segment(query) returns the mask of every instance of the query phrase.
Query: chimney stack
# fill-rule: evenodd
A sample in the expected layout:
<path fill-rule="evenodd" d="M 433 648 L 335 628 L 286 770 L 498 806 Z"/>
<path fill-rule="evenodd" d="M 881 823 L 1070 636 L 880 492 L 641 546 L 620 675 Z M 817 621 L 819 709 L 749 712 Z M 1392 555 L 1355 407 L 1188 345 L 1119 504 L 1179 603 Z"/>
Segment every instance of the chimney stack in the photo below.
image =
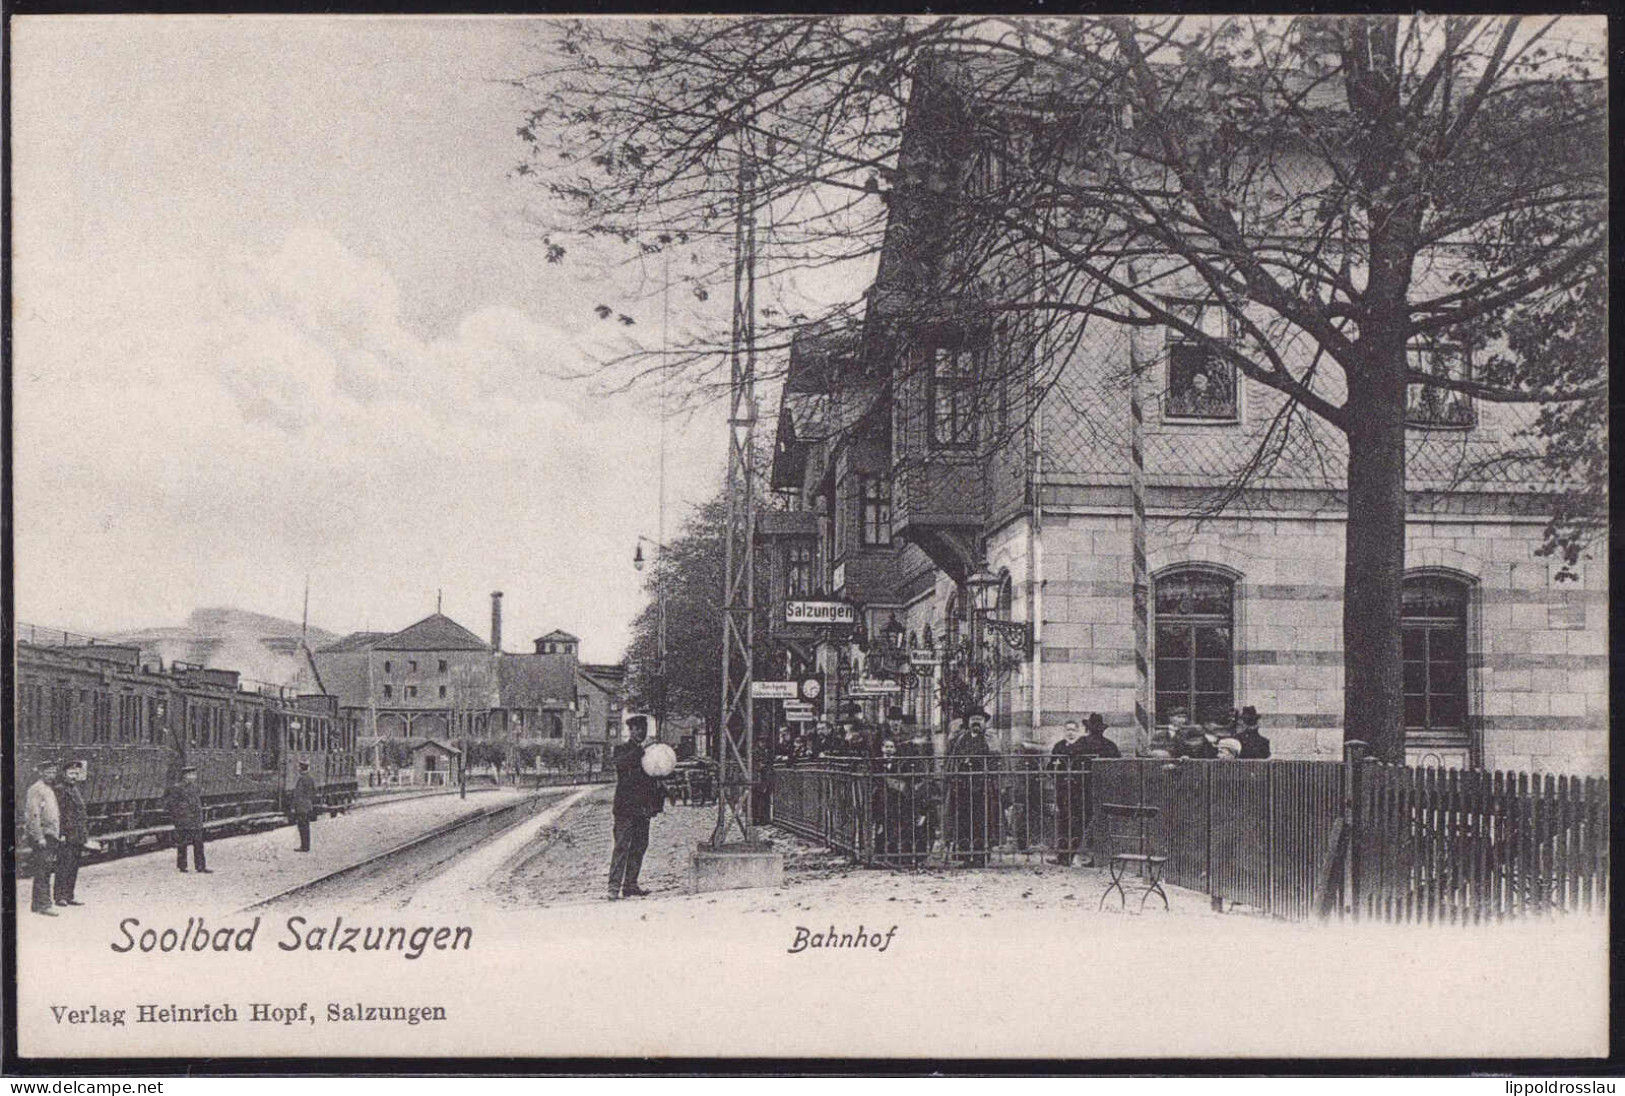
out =
<path fill-rule="evenodd" d="M 501 591 L 496 591 L 491 594 L 492 603 L 491 614 L 491 646 L 494 652 L 501 653 L 502 647 L 502 599 L 503 595 Z"/>

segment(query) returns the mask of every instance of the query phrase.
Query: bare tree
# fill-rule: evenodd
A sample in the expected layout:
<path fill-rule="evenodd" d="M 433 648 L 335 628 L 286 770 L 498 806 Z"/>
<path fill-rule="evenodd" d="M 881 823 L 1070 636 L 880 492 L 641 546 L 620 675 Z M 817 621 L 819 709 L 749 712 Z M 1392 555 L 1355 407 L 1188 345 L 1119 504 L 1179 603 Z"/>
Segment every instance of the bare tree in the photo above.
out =
<path fill-rule="evenodd" d="M 1336 18 L 762 18 L 561 25 L 522 136 L 534 154 L 519 169 L 539 176 L 581 236 L 625 246 L 633 261 L 671 262 L 695 297 L 725 296 L 734 201 L 745 195 L 763 226 L 761 266 L 783 280 L 844 276 L 878 262 L 876 286 L 864 302 L 873 329 L 903 332 L 947 319 L 964 326 L 1019 318 L 1018 351 L 1004 360 L 1044 391 L 1058 385 L 1066 359 L 1096 330 L 1162 329 L 1278 396 L 1278 408 L 1224 497 L 1275 467 L 1291 435 L 1308 438 L 1336 477 L 1347 512 L 1344 633 L 1346 734 L 1402 758 L 1400 607 L 1406 513 L 1407 424 L 1420 414 L 1448 426 L 1467 404 L 1545 406 L 1529 435 L 1531 457 L 1564 476 L 1577 470 L 1562 452 L 1605 388 L 1600 313 L 1582 306 L 1605 279 L 1606 125 L 1599 45 L 1565 19 L 1387 16 Z M 726 334 L 719 327 L 663 361 L 700 391 L 714 381 Z M 790 305 L 761 325 L 770 346 L 806 319 Z M 549 260 L 565 260 L 563 232 L 548 236 Z M 1566 347 L 1559 368 L 1540 355 Z"/>

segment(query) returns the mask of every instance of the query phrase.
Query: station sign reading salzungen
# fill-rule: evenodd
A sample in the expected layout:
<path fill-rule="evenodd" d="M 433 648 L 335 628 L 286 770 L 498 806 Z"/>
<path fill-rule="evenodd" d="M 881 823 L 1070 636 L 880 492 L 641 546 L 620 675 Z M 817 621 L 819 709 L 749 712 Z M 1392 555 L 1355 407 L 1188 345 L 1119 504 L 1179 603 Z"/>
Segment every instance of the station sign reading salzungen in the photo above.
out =
<path fill-rule="evenodd" d="M 836 625 L 850 625 L 856 621 L 854 606 L 846 602 L 834 601 L 791 600 L 786 602 L 786 624 Z"/>

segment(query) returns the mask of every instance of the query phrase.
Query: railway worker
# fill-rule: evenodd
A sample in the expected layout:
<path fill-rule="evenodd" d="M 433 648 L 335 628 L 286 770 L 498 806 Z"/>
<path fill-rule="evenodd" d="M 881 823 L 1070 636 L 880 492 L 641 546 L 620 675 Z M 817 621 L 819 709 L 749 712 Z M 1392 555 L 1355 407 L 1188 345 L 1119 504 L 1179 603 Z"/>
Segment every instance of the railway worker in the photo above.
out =
<path fill-rule="evenodd" d="M 181 771 L 180 782 L 171 786 L 166 795 L 168 812 L 173 826 L 178 871 L 187 872 L 187 847 L 191 847 L 194 866 L 199 873 L 213 873 L 206 866 L 204 829 L 204 815 L 198 783 L 198 769 L 194 766 L 185 766 Z"/>
<path fill-rule="evenodd" d="M 83 760 L 74 760 L 63 769 L 62 780 L 56 787 L 59 810 L 61 839 L 57 851 L 54 890 L 55 901 L 57 906 L 75 906 L 84 905 L 74 897 L 81 855 L 90 840 L 87 807 L 80 787 L 88 776 L 88 763 Z"/>
<path fill-rule="evenodd" d="M 613 847 L 608 888 L 609 900 L 646 896 L 649 892 L 639 887 L 638 878 L 649 840 L 650 820 L 662 811 L 663 794 L 659 781 L 645 772 L 642 763 L 648 730 L 647 717 L 635 714 L 627 719 L 629 740 L 616 748 L 613 755 L 617 776 L 613 807 Z"/>
<path fill-rule="evenodd" d="M 294 784 L 289 801 L 289 814 L 299 833 L 300 843 L 298 851 L 309 852 L 311 848 L 311 822 L 316 813 L 317 789 L 309 773 L 309 761 L 301 760 L 298 764 L 299 774 Z"/>
<path fill-rule="evenodd" d="M 31 908 L 34 913 L 50 916 L 57 916 L 53 906 L 53 876 L 56 865 L 57 850 L 61 840 L 60 815 L 58 796 L 54 786 L 59 765 L 53 760 L 44 760 L 36 766 L 36 779 L 26 791 L 24 802 L 24 828 L 32 850 L 33 878 Z"/>

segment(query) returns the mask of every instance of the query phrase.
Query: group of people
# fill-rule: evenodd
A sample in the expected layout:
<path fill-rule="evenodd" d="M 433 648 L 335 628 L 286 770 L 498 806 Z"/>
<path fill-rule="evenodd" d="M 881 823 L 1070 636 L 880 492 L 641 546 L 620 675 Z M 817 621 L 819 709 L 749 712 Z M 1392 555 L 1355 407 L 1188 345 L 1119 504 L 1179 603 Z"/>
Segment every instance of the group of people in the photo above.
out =
<path fill-rule="evenodd" d="M 889 709 L 879 724 L 869 724 L 862 719 L 856 705 L 850 703 L 844 710 L 838 727 L 827 719 L 819 719 L 812 728 L 798 733 L 788 725 L 781 726 L 775 738 L 773 760 L 777 766 L 789 767 L 799 763 L 863 760 L 872 761 L 880 757 L 885 743 L 892 742 L 896 754 L 929 756 L 932 750 L 928 731 L 898 709 Z"/>
<path fill-rule="evenodd" d="M 31 851 L 33 880 L 31 902 L 33 913 L 57 917 L 56 908 L 84 905 L 75 897 L 81 854 L 98 846 L 89 836 L 87 807 L 80 787 L 88 775 L 88 763 L 79 759 L 60 767 L 53 759 L 37 764 L 36 778 L 24 795 L 24 829 Z"/>
<path fill-rule="evenodd" d="M 1145 756 L 1213 760 L 1262 760 L 1271 757 L 1270 741 L 1260 731 L 1260 719 L 1255 707 L 1248 705 L 1237 711 L 1233 709 L 1225 720 L 1192 725 L 1184 709 L 1175 709 L 1169 714 L 1167 727 L 1158 729 L 1149 741 Z"/>
<path fill-rule="evenodd" d="M 90 837 L 87 806 L 81 786 L 88 777 L 89 766 L 86 760 L 74 760 L 64 765 L 48 758 L 36 766 L 36 778 L 25 793 L 23 806 L 24 830 L 31 852 L 33 878 L 31 908 L 37 915 L 56 916 L 56 908 L 84 905 L 76 896 L 80 863 L 84 852 L 98 850 L 101 845 Z M 213 874 L 207 865 L 205 811 L 196 766 L 181 766 L 165 792 L 165 810 L 172 828 L 177 871 L 187 872 L 190 866 L 199 873 Z M 289 817 L 299 832 L 301 853 L 311 850 L 310 824 L 317 812 L 318 793 L 307 762 L 302 761 L 287 804 Z"/>

